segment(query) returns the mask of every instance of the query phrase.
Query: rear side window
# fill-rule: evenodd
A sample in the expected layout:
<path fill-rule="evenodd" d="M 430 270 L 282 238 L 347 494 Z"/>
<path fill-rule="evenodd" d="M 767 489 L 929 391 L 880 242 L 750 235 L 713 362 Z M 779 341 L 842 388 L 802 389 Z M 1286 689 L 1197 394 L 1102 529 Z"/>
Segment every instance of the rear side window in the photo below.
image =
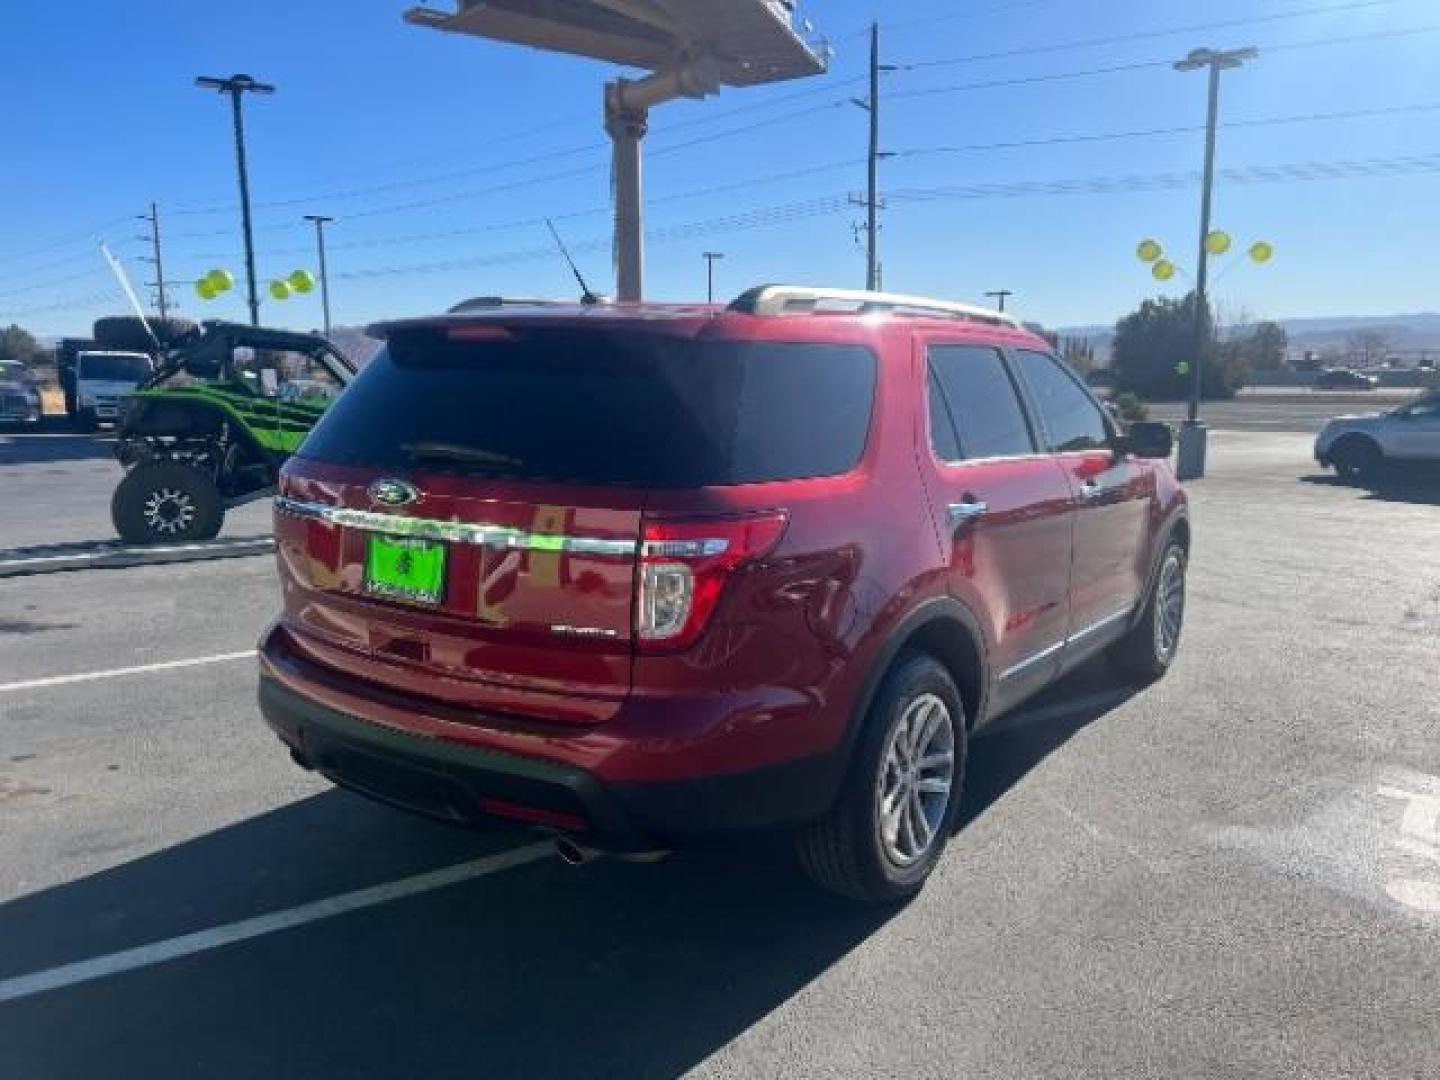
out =
<path fill-rule="evenodd" d="M 1036 451 L 1017 391 L 998 350 L 977 346 L 937 345 L 929 349 L 932 442 L 937 457 L 943 461 L 951 461 L 1031 454 Z"/>
<path fill-rule="evenodd" d="M 1030 390 L 1044 427 L 1050 452 L 1061 453 L 1103 448 L 1109 444 L 1109 431 L 1102 412 L 1089 395 L 1055 358 L 1047 354 L 1033 351 L 1017 351 L 1017 367 Z"/>
<path fill-rule="evenodd" d="M 381 468 L 416 468 L 522 480 L 674 487 L 738 484 L 834 475 L 853 469 L 864 451 L 874 397 L 876 362 L 870 350 L 857 346 L 801 343 L 702 342 L 650 333 L 570 328 L 503 328 L 497 326 L 465 329 L 484 340 L 454 340 L 443 330 L 399 331 L 315 427 L 299 453 L 306 458 Z"/>

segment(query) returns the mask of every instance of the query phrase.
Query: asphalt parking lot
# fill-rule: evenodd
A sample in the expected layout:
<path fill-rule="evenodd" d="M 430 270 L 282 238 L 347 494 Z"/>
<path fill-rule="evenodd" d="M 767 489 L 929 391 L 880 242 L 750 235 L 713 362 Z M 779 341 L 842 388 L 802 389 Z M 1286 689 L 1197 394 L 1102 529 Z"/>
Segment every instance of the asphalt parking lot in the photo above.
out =
<path fill-rule="evenodd" d="M 251 648 L 278 600 L 268 557 L 0 579 L 0 1075 L 19 1077 L 162 1077 L 737 1076 L 1440 1076 L 1440 486 L 1408 476 L 1367 491 L 1318 475 L 1309 457 L 1312 416 L 1294 408 L 1276 424 L 1268 401 L 1239 420 L 1215 418 L 1210 477 L 1192 486 L 1196 540 L 1184 648 L 1169 678 L 1145 690 L 1116 684 L 1103 663 L 1078 672 L 973 747 L 963 825 L 926 892 L 902 911 L 873 912 L 812 892 L 777 841 L 736 842 L 646 866 L 600 862 L 569 869 L 524 834 L 466 832 L 409 818 L 329 787 L 295 768 L 256 715 Z M 46 451 L 0 437 L 0 481 L 8 496 L 0 547 L 105 537 L 115 467 L 94 440 L 74 439 Z M 229 528 L 263 532 L 267 511 L 251 506 Z"/>

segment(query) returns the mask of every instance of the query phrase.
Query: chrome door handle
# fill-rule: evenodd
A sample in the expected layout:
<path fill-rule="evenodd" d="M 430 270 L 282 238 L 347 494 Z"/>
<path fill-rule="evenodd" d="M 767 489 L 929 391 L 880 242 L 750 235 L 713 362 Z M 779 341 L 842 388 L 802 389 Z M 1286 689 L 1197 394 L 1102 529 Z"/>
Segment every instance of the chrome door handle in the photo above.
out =
<path fill-rule="evenodd" d="M 964 501 L 948 504 L 947 509 L 947 518 L 952 532 L 958 530 L 962 525 L 978 519 L 988 510 L 988 505 L 981 501 Z"/>

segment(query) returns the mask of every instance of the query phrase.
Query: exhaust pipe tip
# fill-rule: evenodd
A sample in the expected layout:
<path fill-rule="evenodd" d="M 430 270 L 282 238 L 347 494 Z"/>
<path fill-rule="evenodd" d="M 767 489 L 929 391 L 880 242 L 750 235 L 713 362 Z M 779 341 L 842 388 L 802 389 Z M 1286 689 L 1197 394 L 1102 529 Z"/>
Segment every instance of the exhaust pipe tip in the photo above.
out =
<path fill-rule="evenodd" d="M 623 862 L 636 863 L 653 863 L 665 860 L 671 853 L 668 849 L 648 850 L 608 850 L 589 847 L 563 836 L 554 838 L 553 844 L 558 855 L 567 865 L 578 867 L 600 859 L 612 859 Z"/>
<path fill-rule="evenodd" d="M 600 856 L 599 852 L 582 846 L 567 838 L 561 837 L 554 840 L 554 847 L 561 860 L 570 866 L 575 867 L 581 866 L 593 861 Z"/>

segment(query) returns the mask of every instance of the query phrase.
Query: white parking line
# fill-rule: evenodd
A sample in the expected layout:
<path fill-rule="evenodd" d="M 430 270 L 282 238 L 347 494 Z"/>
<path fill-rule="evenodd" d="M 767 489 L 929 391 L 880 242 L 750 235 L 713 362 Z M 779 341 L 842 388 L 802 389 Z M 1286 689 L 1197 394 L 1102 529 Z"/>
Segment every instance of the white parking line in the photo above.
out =
<path fill-rule="evenodd" d="M 538 843 L 453 866 L 346 893 L 272 913 L 31 974 L 0 981 L 0 1003 L 140 969 L 314 922 L 396 901 L 533 862 L 552 854 L 550 844 Z"/>
<path fill-rule="evenodd" d="M 255 658 L 256 654 L 254 648 L 241 652 L 219 654 L 122 668 L 65 675 L 0 684 L 0 693 L 4 693 L 107 679 L 126 676 Z"/>

